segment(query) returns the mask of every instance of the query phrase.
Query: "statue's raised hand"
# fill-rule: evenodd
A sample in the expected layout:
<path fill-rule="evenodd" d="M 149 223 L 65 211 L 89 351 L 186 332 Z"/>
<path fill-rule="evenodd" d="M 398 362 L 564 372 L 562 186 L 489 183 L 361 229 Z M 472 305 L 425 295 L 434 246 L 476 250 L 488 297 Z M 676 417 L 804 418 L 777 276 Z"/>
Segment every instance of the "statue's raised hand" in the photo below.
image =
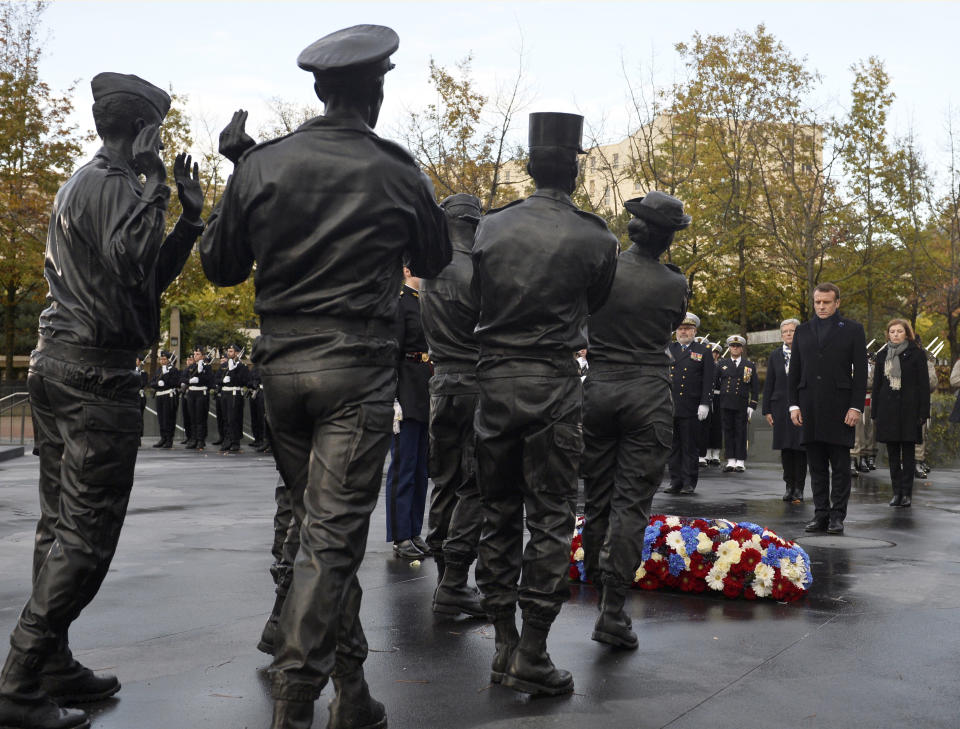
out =
<path fill-rule="evenodd" d="M 159 152 L 161 148 L 159 129 L 158 125 L 146 125 L 137 135 L 132 144 L 132 151 L 133 163 L 136 171 L 143 174 L 149 182 L 160 183 L 164 182 L 166 178 L 166 170 Z"/>
<path fill-rule="evenodd" d="M 256 144 L 255 140 L 246 134 L 244 126 L 249 113 L 241 109 L 235 112 L 230 122 L 221 132 L 219 136 L 219 152 L 235 164 L 245 151 Z"/>
<path fill-rule="evenodd" d="M 200 220 L 203 204 L 203 193 L 200 185 L 198 171 L 198 163 L 192 163 L 192 156 L 180 152 L 175 159 L 174 166 L 174 177 L 180 202 L 184 217 L 192 221 Z"/>

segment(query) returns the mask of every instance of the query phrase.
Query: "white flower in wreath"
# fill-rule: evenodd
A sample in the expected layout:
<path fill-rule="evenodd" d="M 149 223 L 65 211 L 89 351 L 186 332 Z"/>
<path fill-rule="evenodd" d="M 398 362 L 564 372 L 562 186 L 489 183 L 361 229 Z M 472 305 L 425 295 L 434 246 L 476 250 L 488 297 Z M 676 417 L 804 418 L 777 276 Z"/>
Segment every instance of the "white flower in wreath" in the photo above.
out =
<path fill-rule="evenodd" d="M 758 563 L 754 569 L 754 587 L 759 583 L 768 587 L 772 587 L 775 572 L 773 568 L 766 564 L 762 563 Z"/>
<path fill-rule="evenodd" d="M 782 558 L 780 562 L 781 573 L 792 582 L 803 581 L 806 571 L 803 565 L 791 562 L 788 558 Z"/>
<path fill-rule="evenodd" d="M 686 556 L 683 557 L 683 558 L 685 566 L 685 569 L 689 570 L 691 566 L 691 561 L 690 557 Z"/>
<path fill-rule="evenodd" d="M 718 562 L 711 568 L 706 577 L 707 586 L 714 590 L 722 591 L 724 587 L 723 579 L 727 576 L 728 568 L 720 563 Z"/>
<path fill-rule="evenodd" d="M 661 561 L 664 559 L 663 555 L 658 552 L 654 552 L 651 556 L 651 559 L 656 562 Z"/>
<path fill-rule="evenodd" d="M 681 533 L 677 531 L 672 531 L 667 534 L 666 539 L 666 544 L 669 547 L 679 555 L 683 557 L 687 557 L 685 542 Z"/>
<path fill-rule="evenodd" d="M 640 581 L 646 574 L 645 568 L 641 565 L 637 570 L 635 574 L 635 582 Z"/>
<path fill-rule="evenodd" d="M 668 516 L 666 519 L 666 525 L 673 528 L 680 526 L 681 522 L 679 518 L 675 516 Z"/>
<path fill-rule="evenodd" d="M 701 554 L 707 554 L 713 551 L 713 543 L 712 539 L 702 532 L 697 535 L 697 551 Z"/>
<path fill-rule="evenodd" d="M 739 544 L 734 540 L 729 540 L 720 544 L 718 548 L 718 557 L 724 560 L 728 560 L 731 564 L 735 564 L 739 562 L 742 554 L 742 550 Z"/>
<path fill-rule="evenodd" d="M 755 580 L 752 584 L 751 587 L 756 596 L 760 598 L 767 597 L 772 593 L 772 584 L 768 584 L 763 582 L 759 582 Z"/>
<path fill-rule="evenodd" d="M 582 561 L 584 558 L 584 551 L 582 547 L 578 547 L 574 554 L 574 561 Z"/>
<path fill-rule="evenodd" d="M 757 534 L 753 534 L 751 538 L 751 542 L 757 545 L 761 544 L 762 540 L 761 536 Z"/>

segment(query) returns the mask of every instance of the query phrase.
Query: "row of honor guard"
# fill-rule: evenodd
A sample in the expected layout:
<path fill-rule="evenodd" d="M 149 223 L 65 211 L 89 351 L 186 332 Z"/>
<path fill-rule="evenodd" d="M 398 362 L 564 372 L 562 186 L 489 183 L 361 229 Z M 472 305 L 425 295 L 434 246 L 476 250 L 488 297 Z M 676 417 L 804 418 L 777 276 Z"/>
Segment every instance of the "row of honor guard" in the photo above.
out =
<path fill-rule="evenodd" d="M 230 344 L 216 369 L 212 366 L 212 356 L 198 346 L 188 357 L 183 370 L 178 369 L 169 350 L 159 352 L 159 364 L 152 378 L 141 368 L 141 410 L 145 410 L 148 391 L 153 391 L 160 438 L 152 447 L 172 450 L 177 426 L 177 411 L 181 411 L 183 438 L 180 442 L 189 450 L 204 450 L 208 436 L 208 421 L 212 397 L 218 437 L 210 443 L 221 446 L 221 452 L 238 452 L 243 438 L 244 402 L 249 402 L 250 418 L 254 449 L 263 452 L 269 451 L 262 384 L 258 368 L 254 364 L 248 367 L 242 360 L 243 349 Z"/>
<path fill-rule="evenodd" d="M 731 335 L 726 341 L 730 355 L 722 358 L 720 345 L 696 336 L 701 322 L 696 315 L 688 312 L 676 330 L 677 340 L 670 345 L 672 390 L 674 403 L 673 439 L 669 460 L 670 485 L 665 492 L 693 494 L 697 486 L 699 465 L 709 463 L 719 464 L 720 445 L 722 440 L 726 462 L 723 471 L 745 471 L 747 437 L 747 424 L 757 406 L 759 395 L 759 383 L 755 364 L 742 355 L 746 340 L 741 335 Z"/>

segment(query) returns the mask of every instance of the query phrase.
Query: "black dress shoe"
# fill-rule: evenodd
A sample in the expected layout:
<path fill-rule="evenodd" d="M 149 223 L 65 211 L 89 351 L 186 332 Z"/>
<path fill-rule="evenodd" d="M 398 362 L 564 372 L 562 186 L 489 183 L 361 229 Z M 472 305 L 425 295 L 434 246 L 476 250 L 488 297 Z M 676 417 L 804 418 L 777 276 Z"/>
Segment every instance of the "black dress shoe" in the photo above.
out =
<path fill-rule="evenodd" d="M 804 528 L 805 532 L 821 532 L 826 531 L 828 522 L 828 520 L 824 518 L 815 518 L 806 524 Z"/>
<path fill-rule="evenodd" d="M 42 700 L 26 703 L 16 702 L 6 697 L 0 697 L 0 726 L 9 727 L 16 729 L 89 729 L 90 723 L 86 713 L 82 710 L 61 708 L 51 699 Z"/>
<path fill-rule="evenodd" d="M 166 442 L 162 439 L 156 443 L 151 447 L 155 448 L 160 448 L 164 447 L 164 443 Z"/>
<path fill-rule="evenodd" d="M 876 466 L 874 457 L 868 457 L 865 459 L 867 467 L 871 471 L 876 470 Z"/>
<path fill-rule="evenodd" d="M 830 534 L 843 534 L 844 531 L 844 527 L 842 519 L 835 517 L 831 516 L 828 523 L 827 532 Z"/>
<path fill-rule="evenodd" d="M 109 674 L 98 675 L 84 666 L 74 661 L 74 665 L 59 673 L 46 673 L 42 675 L 41 684 L 43 691 L 61 706 L 70 706 L 101 701 L 117 693 L 121 687 L 119 680 L 113 675 Z"/>
<path fill-rule="evenodd" d="M 413 543 L 409 538 L 400 542 L 394 542 L 393 549 L 395 557 L 408 560 L 420 560 L 424 555 Z"/>
<path fill-rule="evenodd" d="M 892 507 L 897 507 L 901 506 L 901 501 L 903 497 L 900 492 L 894 494 L 890 501 L 887 504 Z"/>
<path fill-rule="evenodd" d="M 220 445 L 224 442 L 222 438 L 211 442 L 212 445 Z"/>
<path fill-rule="evenodd" d="M 906 508 L 911 507 L 912 501 L 911 494 L 907 493 L 902 494 L 899 506 L 902 508 Z"/>
<path fill-rule="evenodd" d="M 191 440 L 185 443 L 185 449 L 190 450 L 196 449 L 197 447 L 197 441 L 195 440 Z"/>
<path fill-rule="evenodd" d="M 782 498 L 783 501 L 788 502 L 793 499 L 793 489 L 789 486 Z"/>
<path fill-rule="evenodd" d="M 695 493 L 695 486 L 688 484 L 681 487 L 680 493 L 686 495 L 691 495 Z"/>
<path fill-rule="evenodd" d="M 860 472 L 856 467 L 855 465 L 851 464 L 850 471 L 850 473 L 851 477 L 855 478 L 859 477 L 860 473 Z"/>
<path fill-rule="evenodd" d="M 678 484 L 673 484 L 664 490 L 664 493 L 671 494 L 679 494 L 682 489 L 682 485 Z"/>

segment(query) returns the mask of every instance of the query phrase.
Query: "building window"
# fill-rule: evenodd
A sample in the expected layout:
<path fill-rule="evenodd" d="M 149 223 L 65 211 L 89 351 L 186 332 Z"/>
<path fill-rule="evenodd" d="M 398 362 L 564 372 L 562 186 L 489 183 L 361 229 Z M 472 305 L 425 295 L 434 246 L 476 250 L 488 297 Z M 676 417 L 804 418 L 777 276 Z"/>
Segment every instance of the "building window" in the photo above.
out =
<path fill-rule="evenodd" d="M 639 180 L 634 180 L 633 189 L 636 193 L 636 191 L 641 191 L 642 189 L 641 184 Z"/>
<path fill-rule="evenodd" d="M 511 171 L 506 169 L 505 174 L 505 182 L 511 182 Z"/>
<path fill-rule="evenodd" d="M 595 180 L 590 180 L 589 185 L 589 191 L 592 195 L 595 191 Z"/>
<path fill-rule="evenodd" d="M 618 153 L 614 153 L 612 157 L 612 168 L 614 169 L 618 169 L 619 165 L 619 155 Z"/>
<path fill-rule="evenodd" d="M 591 171 L 596 169 L 596 157 L 591 155 L 590 160 L 590 167 Z"/>

